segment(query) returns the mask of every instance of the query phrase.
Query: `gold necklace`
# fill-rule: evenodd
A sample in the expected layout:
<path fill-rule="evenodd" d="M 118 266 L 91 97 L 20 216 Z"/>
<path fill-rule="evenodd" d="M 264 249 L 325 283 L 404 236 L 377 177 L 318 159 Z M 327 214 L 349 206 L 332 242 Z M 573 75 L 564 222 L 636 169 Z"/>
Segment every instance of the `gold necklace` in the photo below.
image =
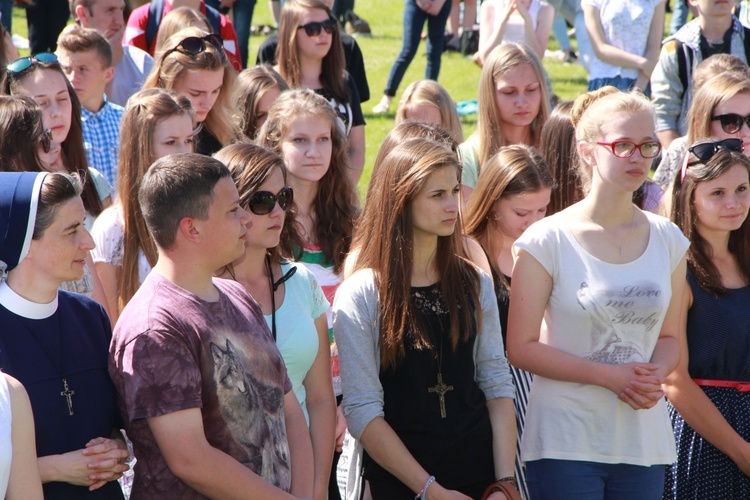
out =
<path fill-rule="evenodd" d="M 617 245 L 607 234 L 606 230 L 602 224 L 598 224 L 593 221 L 592 217 L 588 213 L 584 211 L 588 218 L 592 224 L 597 225 L 601 228 L 601 232 L 602 234 L 608 242 L 618 249 L 619 256 L 622 256 L 624 247 L 628 242 L 630 238 L 634 231 L 635 214 L 635 210 L 636 209 L 632 208 L 632 216 L 630 230 L 627 236 L 621 245 Z"/>

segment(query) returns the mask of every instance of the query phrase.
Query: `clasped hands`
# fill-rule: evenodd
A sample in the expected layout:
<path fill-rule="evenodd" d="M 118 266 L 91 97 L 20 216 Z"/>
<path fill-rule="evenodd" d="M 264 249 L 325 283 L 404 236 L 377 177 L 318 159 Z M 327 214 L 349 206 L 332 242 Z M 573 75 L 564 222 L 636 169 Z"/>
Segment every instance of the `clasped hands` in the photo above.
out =
<path fill-rule="evenodd" d="M 64 482 L 84 486 L 88 486 L 90 491 L 100 488 L 108 482 L 117 480 L 130 468 L 127 462 L 130 454 L 124 442 L 118 439 L 99 437 L 91 440 L 87 443 L 85 448 L 66 453 L 61 456 L 63 460 L 60 467 Z"/>
<path fill-rule="evenodd" d="M 666 383 L 666 376 L 663 372 L 663 367 L 657 364 L 649 363 L 626 363 L 615 365 L 610 365 L 610 379 L 605 387 L 615 393 L 619 399 L 636 410 L 653 408 L 664 395 L 662 384 Z"/>

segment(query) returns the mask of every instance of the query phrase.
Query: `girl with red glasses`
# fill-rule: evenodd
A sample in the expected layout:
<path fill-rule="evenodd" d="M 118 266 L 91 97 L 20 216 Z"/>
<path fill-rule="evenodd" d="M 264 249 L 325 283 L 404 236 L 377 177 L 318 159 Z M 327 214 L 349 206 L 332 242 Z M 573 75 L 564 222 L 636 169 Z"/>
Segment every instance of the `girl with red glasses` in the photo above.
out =
<path fill-rule="evenodd" d="M 687 240 L 676 226 L 664 218 L 641 210 L 633 203 L 633 194 L 647 179 L 652 159 L 661 151 L 655 138 L 653 105 L 642 95 L 601 89 L 578 98 L 571 113 L 579 117 L 575 123 L 580 173 L 587 182 L 583 200 L 532 225 L 516 240 L 507 334 L 509 362 L 534 374 L 521 446 L 521 457 L 526 466 L 526 479 L 532 499 L 627 498 L 660 499 L 663 493 L 665 468 L 677 458 L 662 386 L 679 360 L 679 316 L 685 281 Z"/>

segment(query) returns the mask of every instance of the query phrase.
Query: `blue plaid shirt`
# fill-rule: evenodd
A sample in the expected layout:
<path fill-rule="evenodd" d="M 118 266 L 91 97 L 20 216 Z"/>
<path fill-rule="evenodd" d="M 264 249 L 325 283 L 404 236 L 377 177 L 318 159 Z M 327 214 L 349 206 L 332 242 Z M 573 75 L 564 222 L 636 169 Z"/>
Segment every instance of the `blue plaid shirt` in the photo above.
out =
<path fill-rule="evenodd" d="M 109 102 L 105 93 L 104 98 L 104 106 L 95 114 L 82 107 L 82 121 L 84 142 L 89 166 L 95 168 L 101 172 L 113 187 L 116 183 L 119 147 L 120 123 L 124 112 L 124 108 L 116 104 Z"/>

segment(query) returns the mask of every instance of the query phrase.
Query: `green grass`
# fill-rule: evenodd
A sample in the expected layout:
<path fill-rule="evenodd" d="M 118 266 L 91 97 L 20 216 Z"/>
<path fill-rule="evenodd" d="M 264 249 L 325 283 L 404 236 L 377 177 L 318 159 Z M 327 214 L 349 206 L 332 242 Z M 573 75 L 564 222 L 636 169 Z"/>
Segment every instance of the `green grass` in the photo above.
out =
<path fill-rule="evenodd" d="M 360 0 L 356 6 L 357 13 L 369 22 L 373 32 L 373 37 L 361 37 L 357 40 L 363 52 L 372 98 L 362 105 L 366 121 L 366 159 L 364 172 L 358 187 L 360 194 L 364 194 L 377 151 L 384 138 L 394 125 L 395 106 L 403 90 L 413 81 L 423 79 L 426 64 L 425 43 L 420 43 L 420 48 L 404 77 L 390 114 L 383 116 L 374 116 L 370 110 L 379 100 L 386 83 L 390 68 L 401 48 L 403 1 L 391 1 L 379 2 Z M 443 55 L 439 80 L 456 102 L 476 98 L 481 69 L 469 59 L 454 52 L 448 52 Z M 546 58 L 543 63 L 550 76 L 554 92 L 564 101 L 573 99 L 586 90 L 587 82 L 586 73 L 580 65 L 565 64 L 554 59 Z M 266 0 L 259 0 L 255 8 L 253 24 L 273 24 Z M 13 32 L 27 37 L 25 10 L 14 7 Z M 463 118 L 464 135 L 468 137 L 476 128 L 476 114 Z M 251 37 L 250 47 L 251 61 L 262 40 L 260 36 Z M 549 45 L 550 50 L 558 49 L 552 36 Z"/>

